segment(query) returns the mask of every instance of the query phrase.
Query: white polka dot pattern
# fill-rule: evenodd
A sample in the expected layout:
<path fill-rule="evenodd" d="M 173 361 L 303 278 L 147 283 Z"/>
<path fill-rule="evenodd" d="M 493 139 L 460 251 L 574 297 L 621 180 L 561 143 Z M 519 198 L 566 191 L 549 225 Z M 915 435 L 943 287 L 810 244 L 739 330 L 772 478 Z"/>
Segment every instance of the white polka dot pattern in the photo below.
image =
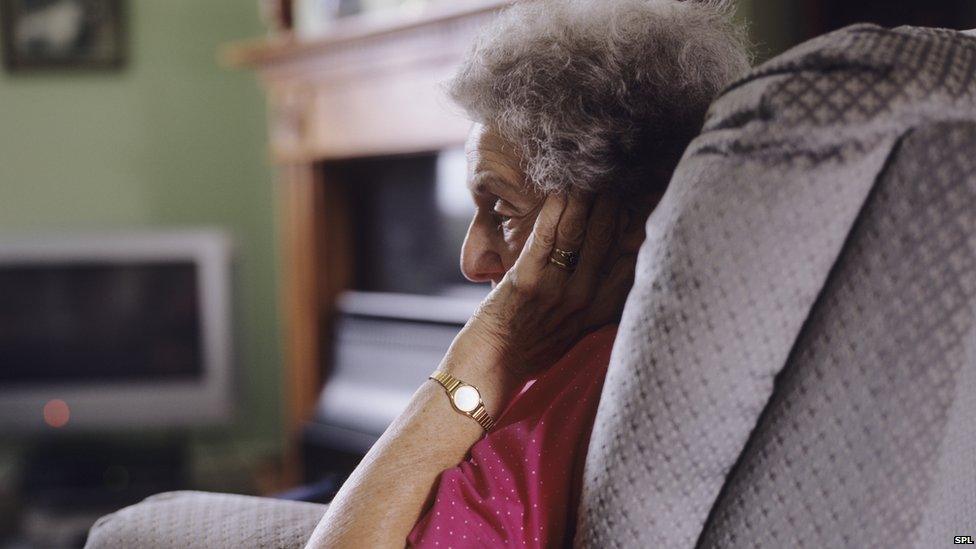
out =
<path fill-rule="evenodd" d="M 607 326 L 588 335 L 517 395 L 499 417 L 495 428 L 471 447 L 469 457 L 456 466 L 441 473 L 433 492 L 434 502 L 417 523 L 408 538 L 409 546 L 418 548 L 447 547 L 463 548 L 504 547 L 534 548 L 567 546 L 572 542 L 587 444 L 617 327 Z"/>

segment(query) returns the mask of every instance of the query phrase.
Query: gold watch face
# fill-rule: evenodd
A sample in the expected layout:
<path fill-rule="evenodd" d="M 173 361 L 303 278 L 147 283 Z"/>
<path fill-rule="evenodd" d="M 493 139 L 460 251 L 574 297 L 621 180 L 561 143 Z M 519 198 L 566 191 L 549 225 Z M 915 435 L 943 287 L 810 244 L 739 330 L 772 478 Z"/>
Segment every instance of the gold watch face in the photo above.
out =
<path fill-rule="evenodd" d="M 468 385 L 462 385 L 456 389 L 452 395 L 452 401 L 454 405 L 459 411 L 466 412 L 471 412 L 477 408 L 481 400 L 480 394 L 475 387 Z"/>

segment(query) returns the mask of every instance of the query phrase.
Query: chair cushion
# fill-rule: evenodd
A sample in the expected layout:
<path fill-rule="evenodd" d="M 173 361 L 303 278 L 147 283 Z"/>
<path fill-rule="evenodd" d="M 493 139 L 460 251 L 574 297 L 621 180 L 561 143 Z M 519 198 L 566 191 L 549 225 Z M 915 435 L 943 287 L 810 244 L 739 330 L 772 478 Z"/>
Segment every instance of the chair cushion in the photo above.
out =
<path fill-rule="evenodd" d="M 99 519 L 89 532 L 86 548 L 97 549 L 165 548 L 210 549 L 269 548 L 284 549 L 303 547 L 326 510 L 326 505 L 247 496 L 189 491 L 181 491 L 159 494 Z"/>
<path fill-rule="evenodd" d="M 972 158 L 976 96 L 976 41 L 955 31 L 858 25 L 812 40 L 753 70 L 712 105 L 703 133 L 688 148 L 662 201 L 649 220 L 634 285 L 620 325 L 587 456 L 577 545 L 589 547 L 823 547 L 869 545 L 878 538 L 893 546 L 911 545 L 923 521 L 942 520 L 929 493 L 976 476 L 976 462 L 957 453 L 970 446 L 951 417 L 974 417 L 956 389 L 976 363 L 973 346 L 976 281 L 973 274 L 974 236 Z M 884 176 L 890 168 L 905 170 L 900 179 Z M 876 197 L 883 181 L 890 197 Z"/>
<path fill-rule="evenodd" d="M 971 531 L 976 510 L 976 440 L 971 436 L 976 388 L 976 163 L 976 120 L 921 125 L 903 139 L 866 203 L 827 282 L 796 343 L 794 354 L 777 377 L 773 394 L 713 509 L 697 547 L 729 547 L 744 539 L 758 547 L 866 547 L 884 536 L 888 547 L 932 547 Z"/>

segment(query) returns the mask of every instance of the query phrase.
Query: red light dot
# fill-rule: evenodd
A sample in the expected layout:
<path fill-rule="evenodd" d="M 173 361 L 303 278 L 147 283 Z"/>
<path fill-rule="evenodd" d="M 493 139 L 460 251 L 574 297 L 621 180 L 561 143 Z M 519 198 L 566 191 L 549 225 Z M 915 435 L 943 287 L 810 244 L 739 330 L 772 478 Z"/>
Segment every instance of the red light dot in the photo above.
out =
<path fill-rule="evenodd" d="M 60 399 L 52 399 L 45 404 L 43 410 L 44 421 L 50 426 L 56 428 L 60 428 L 67 424 L 70 418 L 70 411 L 69 407 L 65 401 Z"/>

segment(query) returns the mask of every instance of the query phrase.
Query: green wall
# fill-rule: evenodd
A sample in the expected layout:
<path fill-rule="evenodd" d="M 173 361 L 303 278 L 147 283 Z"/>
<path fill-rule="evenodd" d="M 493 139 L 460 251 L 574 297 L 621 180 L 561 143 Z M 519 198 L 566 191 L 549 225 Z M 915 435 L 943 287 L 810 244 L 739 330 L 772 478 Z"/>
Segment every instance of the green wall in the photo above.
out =
<path fill-rule="evenodd" d="M 236 282 L 236 347 L 242 396 L 238 424 L 230 430 L 210 430 L 195 434 L 199 467 L 225 468 L 228 457 L 244 466 L 280 449 L 280 367 L 279 332 L 275 298 L 275 260 L 270 173 L 265 146 L 266 134 L 263 98 L 252 73 L 219 68 L 215 59 L 219 44 L 261 34 L 255 0 L 128 0 L 129 61 L 122 71 L 76 73 L 60 71 L 23 75 L 0 72 L 0 232 L 200 226 L 225 227 L 238 243 Z"/>

